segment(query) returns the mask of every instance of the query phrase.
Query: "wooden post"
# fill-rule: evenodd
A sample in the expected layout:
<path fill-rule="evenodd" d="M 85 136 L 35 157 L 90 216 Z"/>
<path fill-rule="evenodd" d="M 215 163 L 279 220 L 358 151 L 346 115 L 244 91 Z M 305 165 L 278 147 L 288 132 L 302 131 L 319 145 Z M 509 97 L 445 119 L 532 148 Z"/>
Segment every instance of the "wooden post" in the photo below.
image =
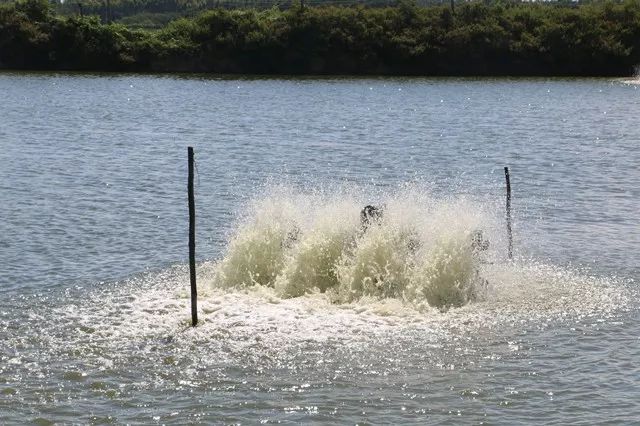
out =
<path fill-rule="evenodd" d="M 504 167 L 505 176 L 506 180 L 506 223 L 507 227 L 508 247 L 508 258 L 511 259 L 513 254 L 512 252 L 513 242 L 511 220 L 511 194 L 510 175 L 508 167 Z"/>
<path fill-rule="evenodd" d="M 194 178 L 194 153 L 192 147 L 188 147 L 188 193 L 189 215 L 189 258 L 190 276 L 191 298 L 191 306 L 192 326 L 195 327 L 198 321 L 197 314 L 197 292 L 196 281 L 195 258 L 195 213 L 194 190 L 194 186 L 193 182 Z"/>

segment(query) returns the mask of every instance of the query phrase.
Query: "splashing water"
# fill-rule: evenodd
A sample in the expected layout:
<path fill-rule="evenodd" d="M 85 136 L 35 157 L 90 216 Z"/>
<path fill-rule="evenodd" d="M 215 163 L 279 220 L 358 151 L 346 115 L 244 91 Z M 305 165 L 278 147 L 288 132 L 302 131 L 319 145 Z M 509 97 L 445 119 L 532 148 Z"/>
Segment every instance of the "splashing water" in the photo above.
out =
<path fill-rule="evenodd" d="M 495 254 L 474 248 L 473 237 L 481 229 L 483 237 L 499 243 L 500 238 L 495 238 L 498 220 L 485 206 L 465 199 L 439 200 L 414 187 L 406 187 L 393 194 L 382 196 L 379 201 L 384 213 L 367 227 L 361 223 L 360 212 L 365 203 L 362 196 L 352 193 L 336 195 L 318 192 L 309 195 L 290 189 L 273 189 L 265 197 L 254 201 L 230 238 L 225 256 L 214 267 L 213 286 L 225 288 L 242 288 L 257 286 L 273 288 L 280 297 L 288 298 L 316 292 L 325 293 L 335 303 L 353 302 L 364 297 L 398 299 L 418 308 L 435 307 L 441 309 L 462 306 L 483 296 L 487 281 L 482 275 L 482 264 Z"/>
<path fill-rule="evenodd" d="M 199 282 L 211 284 L 199 289 L 200 324 L 189 328 L 189 275 L 185 264 L 86 291 L 80 287 L 57 296 L 11 301 L 17 306 L 24 306 L 29 318 L 9 317 L 0 308 L 0 327 L 7 350 L 1 353 L 0 378 L 7 382 L 2 392 L 14 399 L 0 398 L 0 412 L 17 404 L 30 410 L 41 406 L 42 395 L 60 399 L 56 407 L 73 401 L 74 409 L 105 415 L 119 409 L 121 401 L 137 401 L 138 395 L 158 401 L 153 418 L 171 418 L 191 411 L 192 392 L 207 393 L 207 407 L 197 406 L 198 413 L 206 412 L 206 422 L 221 418 L 221 407 L 229 407 L 224 418 L 231 422 L 247 395 L 268 400 L 274 392 L 302 399 L 308 405 L 321 403 L 319 416 L 332 404 L 344 406 L 344 397 L 337 388 L 364 386 L 381 389 L 384 397 L 407 398 L 417 411 L 423 409 L 424 400 L 410 395 L 444 395 L 442 408 L 458 404 L 461 396 L 454 388 L 462 379 L 466 389 L 478 388 L 476 372 L 489 380 L 481 383 L 489 397 L 502 391 L 502 384 L 489 378 L 493 371 L 523 371 L 531 367 L 527 350 L 546 344 L 545 330 L 565 323 L 564 341 L 607 324 L 621 324 L 621 313 L 630 307 L 635 294 L 616 277 L 596 278 L 574 270 L 521 258 L 505 262 L 501 211 L 490 204 L 463 198 L 439 199 L 425 194 L 423 190 L 410 187 L 376 198 L 384 208 L 383 216 L 363 230 L 359 210 L 372 199 L 354 191 L 305 193 L 285 188 L 274 188 L 248 206 L 229 238 L 225 255 L 219 261 L 202 263 L 198 268 Z M 188 389 L 185 407 L 163 409 L 167 394 Z M 397 377 L 412 377 L 429 391 L 417 390 L 407 393 L 404 385 L 387 385 Z M 284 418 L 270 404 L 254 408 L 250 416 Z M 478 251 L 475 230 L 481 230 L 490 244 L 488 250 Z M 138 414 L 118 410 L 118 420 L 139 420 Z M 87 423 L 103 421 L 89 414 L 81 419 Z M 78 419 L 77 410 L 67 417 L 55 416 L 71 422 Z M 97 395 L 105 400 L 96 412 L 94 401 Z M 509 379 L 527 383 L 518 373 Z M 466 403 L 486 404 L 486 397 Z M 297 405 L 285 405 L 283 410 L 296 409 Z"/>
<path fill-rule="evenodd" d="M 634 68 L 634 72 L 632 76 L 627 78 L 623 78 L 621 81 L 622 83 L 636 86 L 640 84 L 640 65 L 636 65 Z"/>

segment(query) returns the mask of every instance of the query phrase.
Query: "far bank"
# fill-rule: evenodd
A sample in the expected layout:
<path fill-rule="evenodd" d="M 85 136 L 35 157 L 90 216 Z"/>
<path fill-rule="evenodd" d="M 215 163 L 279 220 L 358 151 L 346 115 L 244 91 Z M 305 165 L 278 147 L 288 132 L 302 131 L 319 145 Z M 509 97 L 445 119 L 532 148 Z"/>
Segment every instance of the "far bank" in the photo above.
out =
<path fill-rule="evenodd" d="M 0 6 L 0 69 L 11 69 L 146 72 L 185 72 L 233 74 L 294 75 L 545 76 L 630 76 L 640 62 L 640 0 L 594 3 L 575 7 L 544 4 L 495 4 L 466 3 L 453 10 L 445 6 L 420 7 L 403 1 L 394 7 L 373 8 L 357 7 L 296 7 L 286 10 L 235 10 L 217 9 L 206 11 L 193 18 L 180 18 L 157 30 L 133 29 L 117 23 L 103 24 L 97 16 L 56 16 L 46 1 L 29 0 Z"/>

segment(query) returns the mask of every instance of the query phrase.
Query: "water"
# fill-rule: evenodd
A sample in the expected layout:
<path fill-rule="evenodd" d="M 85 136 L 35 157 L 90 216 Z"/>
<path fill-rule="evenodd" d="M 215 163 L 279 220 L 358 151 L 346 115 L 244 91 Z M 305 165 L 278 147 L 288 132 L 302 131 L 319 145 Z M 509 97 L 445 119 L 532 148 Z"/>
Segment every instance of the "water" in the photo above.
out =
<path fill-rule="evenodd" d="M 0 423 L 329 423 L 551 423 L 633 422 L 640 416 L 639 319 L 638 313 L 640 173 L 639 86 L 631 82 L 606 80 L 324 79 L 235 79 L 6 73 L 0 75 L 0 195 Z M 196 188 L 201 327 L 190 329 L 186 259 L 186 145 L 195 146 L 198 173 Z M 512 168 L 515 262 L 505 261 L 503 165 Z M 359 208 L 368 203 L 386 204 L 385 221 L 363 235 L 359 228 Z M 468 284 L 447 307 L 425 291 L 440 281 L 448 292 L 456 280 Z M 480 257 L 469 253 L 468 237 L 480 227 L 492 244 Z M 256 263 L 245 259 L 259 259 L 271 274 L 254 286 L 239 277 L 255 276 Z M 299 234 L 283 245 L 293 223 Z"/>

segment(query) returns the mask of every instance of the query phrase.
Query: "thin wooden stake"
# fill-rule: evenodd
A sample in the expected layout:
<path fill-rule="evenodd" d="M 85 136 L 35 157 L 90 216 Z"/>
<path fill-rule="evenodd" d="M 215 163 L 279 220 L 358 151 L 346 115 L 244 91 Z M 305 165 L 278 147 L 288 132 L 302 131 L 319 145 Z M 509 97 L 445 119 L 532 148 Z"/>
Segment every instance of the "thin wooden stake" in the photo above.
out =
<path fill-rule="evenodd" d="M 511 194 L 510 175 L 508 167 L 504 167 L 505 176 L 506 180 L 506 193 L 507 191 L 506 200 L 506 223 L 507 227 L 508 247 L 508 258 L 512 260 L 513 250 L 513 239 L 512 235 L 511 214 Z"/>
<path fill-rule="evenodd" d="M 190 276 L 191 298 L 191 306 L 192 326 L 195 327 L 198 321 L 197 314 L 197 292 L 196 281 L 195 258 L 195 212 L 194 189 L 194 152 L 192 147 L 188 147 L 188 192 L 189 214 L 189 258 Z"/>

